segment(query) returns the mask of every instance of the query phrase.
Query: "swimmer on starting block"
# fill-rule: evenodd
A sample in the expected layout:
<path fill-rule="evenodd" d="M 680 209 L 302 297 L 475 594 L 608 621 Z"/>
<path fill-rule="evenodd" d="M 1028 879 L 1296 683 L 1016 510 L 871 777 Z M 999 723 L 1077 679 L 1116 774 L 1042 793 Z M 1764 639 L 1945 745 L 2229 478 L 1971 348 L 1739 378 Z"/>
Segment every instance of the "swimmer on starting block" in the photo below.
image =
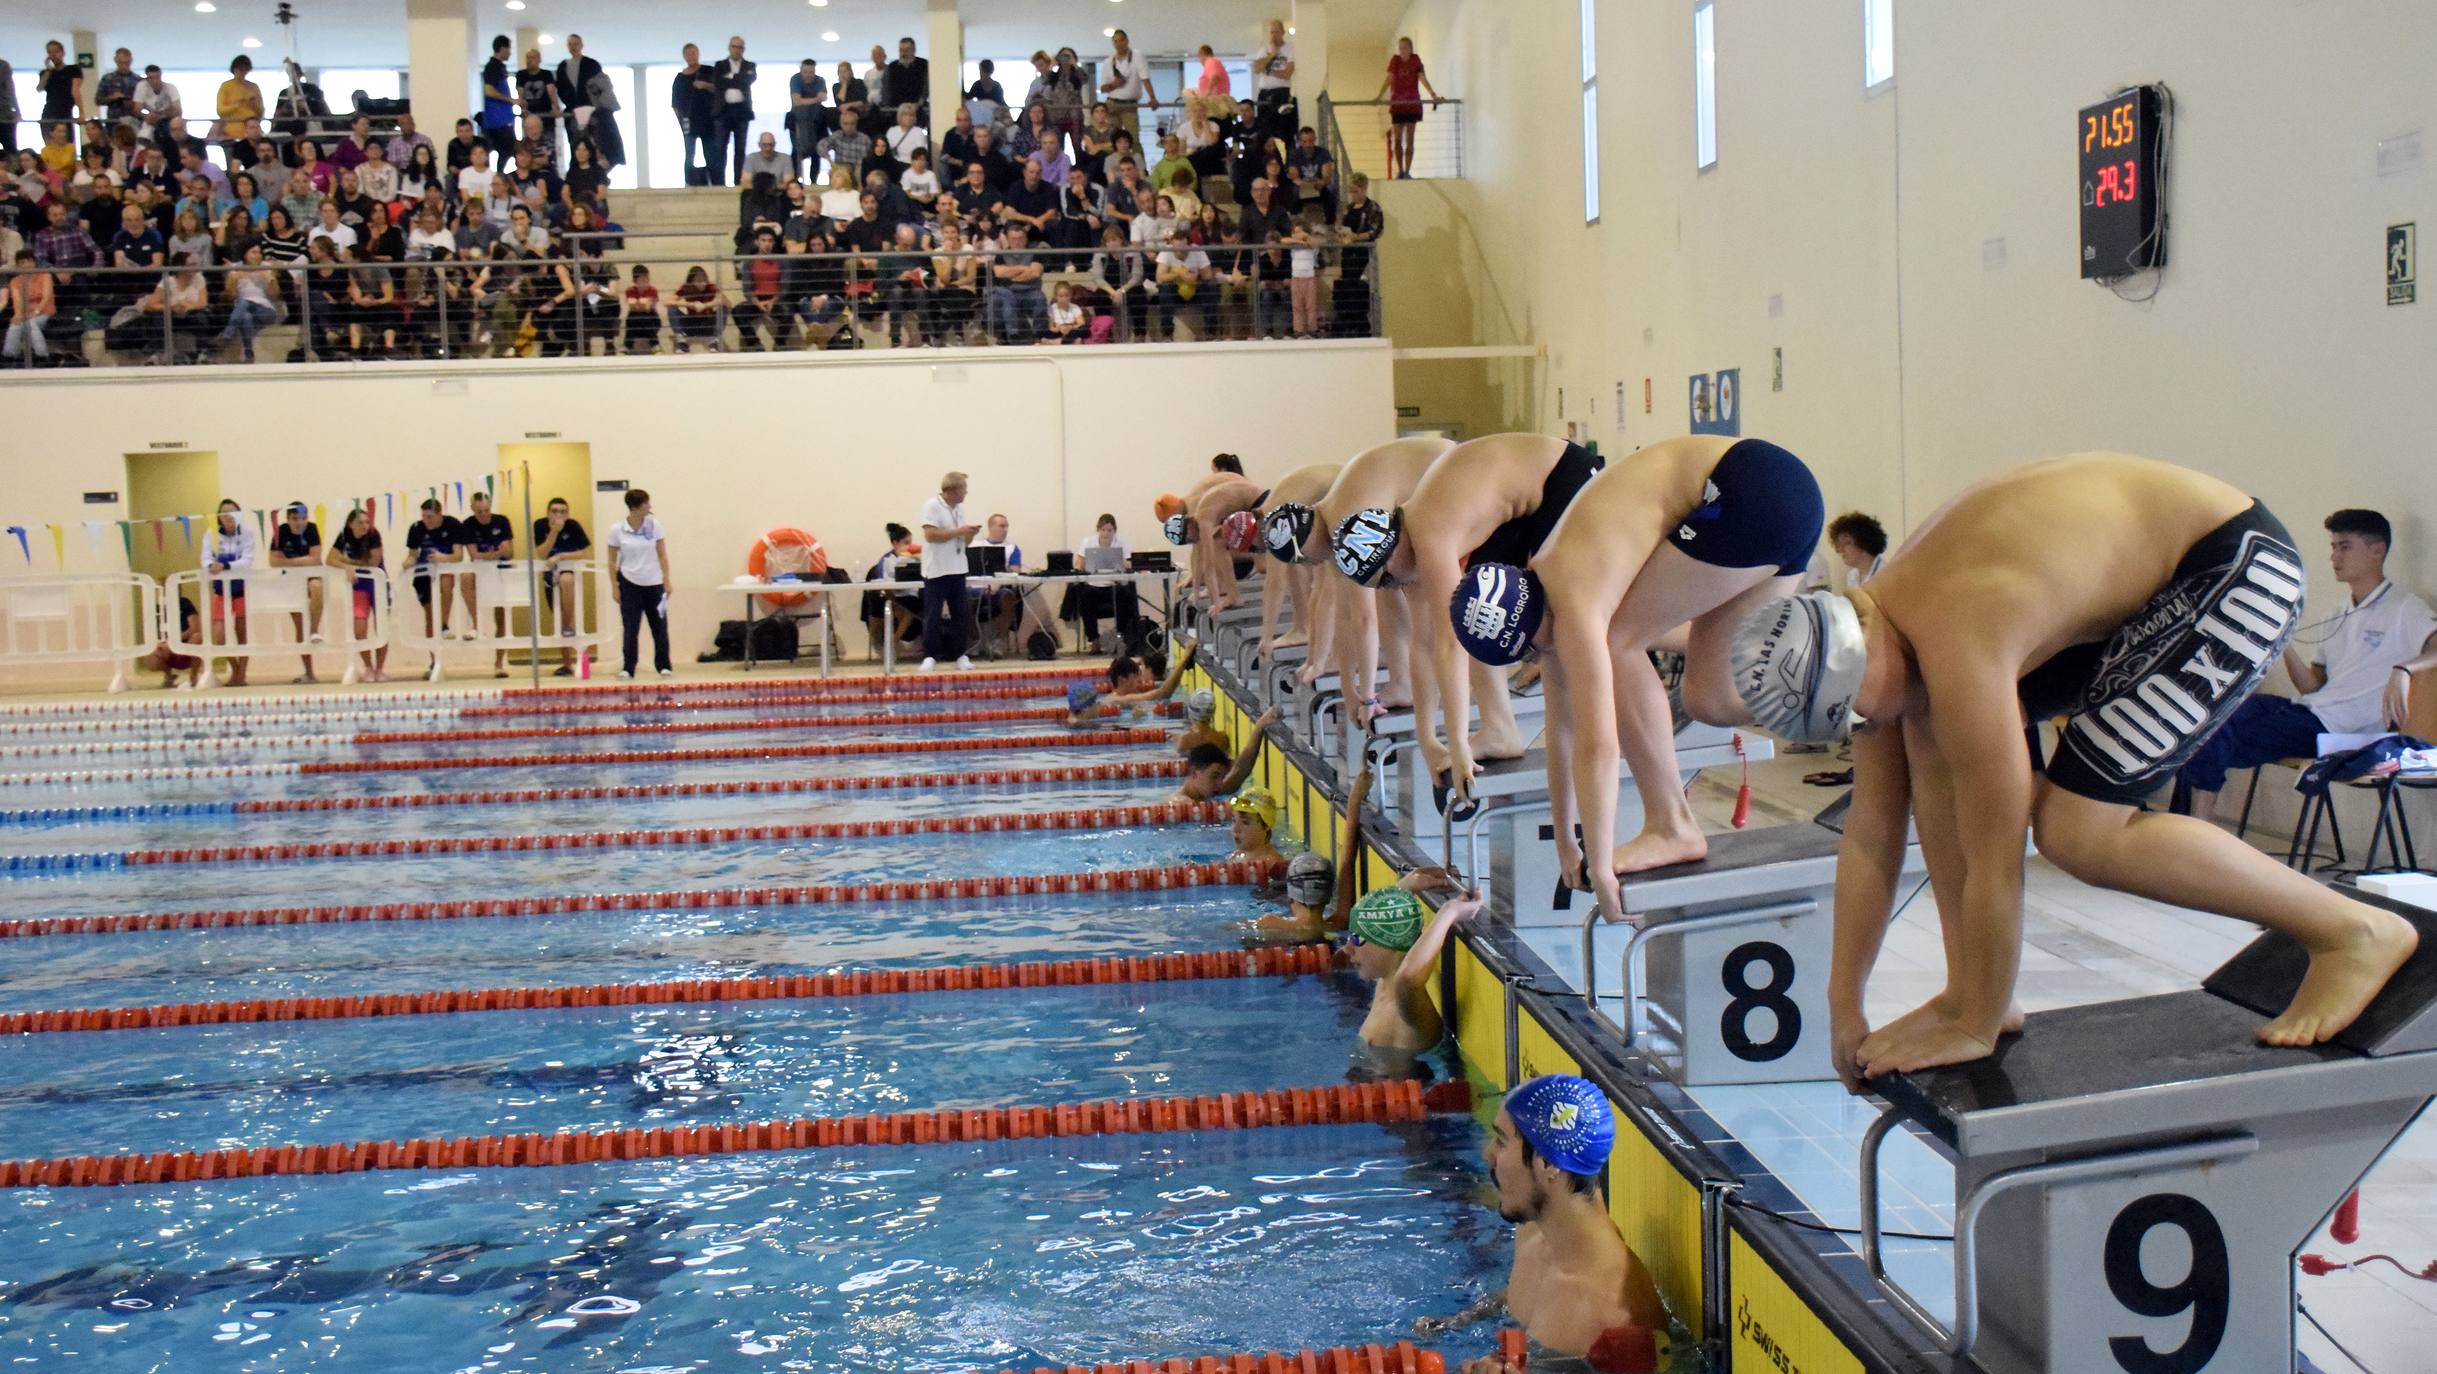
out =
<path fill-rule="evenodd" d="M 2021 951 L 2025 833 L 2058 868 L 2090 884 L 2251 922 L 2295 938 L 2309 953 L 2308 970 L 2290 1006 L 2258 1031 L 2261 1042 L 2288 1047 L 2324 1042 L 2351 1024 L 2416 947 L 2416 931 L 2400 917 L 2342 897 L 2206 821 L 2139 809 L 2257 687 L 2295 631 L 2305 587 L 2302 560 L 2281 522 L 2241 490 L 2201 473 L 2125 454 L 2087 453 L 2034 463 L 1975 484 L 1942 508 L 1850 599 L 1819 591 L 1759 606 L 1734 637 L 1734 682 L 1759 726 L 1799 741 L 1830 743 L 1854 729 L 1855 784 L 1838 862 L 1831 997 L 1833 1062 L 1850 1087 L 1872 1076 L 1982 1059 L 2021 1021 L 2011 1005 Z M 1946 989 L 1921 1007 L 1872 1033 L 1862 997 L 1891 915 L 1909 815 L 1914 820 L 1939 910 L 1948 967 Z M 2024 723 L 2069 716 L 2042 778 Z"/>
<path fill-rule="evenodd" d="M 1594 894 L 1606 919 L 1622 919 L 1620 874 L 1704 858 L 1708 846 L 1680 786 L 1675 757 L 1673 708 L 1646 651 L 1689 622 L 1682 696 L 1693 718 L 1724 726 L 1748 720 L 1728 671 L 1729 647 L 1750 609 L 1792 590 L 1812 557 L 1824 520 L 1824 502 L 1810 471 L 1795 455 L 1762 440 L 1693 436 L 1660 442 L 1623 459 L 1587 482 L 1527 565 L 1479 559 L 1464 571 L 1436 620 L 1472 658 L 1502 668 L 1539 649 L 1547 694 L 1546 752 L 1553 827 L 1564 880 Z M 1640 835 L 1614 845 L 1619 750 L 1639 791 L 1644 817 Z"/>
<path fill-rule="evenodd" d="M 1208 594 L 1213 612 L 1231 609 L 1239 604 L 1236 560 L 1258 549 L 1259 510 L 1269 498 L 1269 492 L 1246 478 L 1212 484 L 1184 514 L 1163 523 L 1163 533 L 1172 544 L 1191 545 L 1195 580 Z"/>
<path fill-rule="evenodd" d="M 1343 466 L 1334 463 L 1303 466 L 1276 480 L 1261 508 L 1258 542 L 1283 567 L 1270 570 L 1270 585 L 1280 591 L 1264 597 L 1260 642 L 1265 653 L 1294 645 L 1310 644 L 1312 651 L 1307 662 L 1324 662 L 1328 659 L 1331 613 L 1323 603 L 1325 584 L 1316 565 L 1301 558 L 1316 523 L 1312 505 L 1324 498 Z M 1277 627 L 1289 594 L 1295 606 L 1293 629 L 1281 635 Z"/>
<path fill-rule="evenodd" d="M 1656 1368 L 1656 1336 L 1668 1319 L 1646 1265 L 1621 1239 L 1599 1190 L 1598 1175 L 1612 1152 L 1616 1129 L 1613 1110 L 1601 1089 L 1579 1076 L 1539 1076 L 1513 1088 L 1502 1105 L 1485 1151 L 1502 1216 L 1518 1225 L 1508 1286 L 1449 1318 L 1421 1318 L 1415 1330 L 1424 1335 L 1443 1333 L 1504 1314 L 1522 1328 L 1532 1347 L 1529 1367 L 1534 1373 L 1635 1374 Z M 1467 1362 L 1463 1374 L 1507 1374 L 1506 1366 L 1493 1356 Z"/>
<path fill-rule="evenodd" d="M 1383 711 L 1411 706 L 1413 699 L 1407 647 L 1410 636 L 1402 598 L 1382 598 L 1357 585 L 1340 582 L 1324 598 L 1335 610 L 1331 641 L 1333 662 L 1313 657 L 1299 674 L 1307 685 L 1332 667 L 1339 673 L 1352 725 L 1363 726 Z M 1332 559 L 1331 532 L 1356 510 L 1396 507 L 1408 500 L 1430 466 L 1455 445 L 1443 438 L 1415 436 L 1366 449 L 1343 466 L 1325 495 L 1311 507 L 1284 504 L 1269 517 L 1302 531 L 1297 560 L 1314 564 Z M 1269 546 L 1275 554 L 1280 546 L 1273 538 Z"/>
<path fill-rule="evenodd" d="M 1247 861 L 1257 863 L 1283 862 L 1284 856 L 1276 849 L 1272 837 L 1279 810 L 1277 800 L 1262 788 L 1248 788 L 1235 795 L 1230 802 L 1230 820 L 1231 838 L 1235 848 L 1227 857 L 1229 861 Z M 1248 759 L 1258 751 L 1249 747 L 1244 753 Z"/>
<path fill-rule="evenodd" d="M 1436 960 L 1454 925 L 1479 911 L 1483 897 L 1475 891 L 1450 897 L 1428 921 L 1415 891 L 1446 885 L 1444 871 L 1429 868 L 1409 875 L 1395 887 L 1376 889 L 1355 902 L 1348 919 L 1347 951 L 1353 970 L 1374 985 L 1373 998 L 1360 1029 L 1348 1077 L 1355 1082 L 1426 1079 L 1431 1075 L 1422 1057 L 1437 1046 L 1445 1034 L 1441 1015 L 1427 993 Z"/>
<path fill-rule="evenodd" d="M 1187 771 L 1169 800 L 1173 802 L 1206 802 L 1231 794 L 1243 784 L 1257 762 L 1261 740 L 1279 717 L 1274 707 L 1257 719 L 1240 757 L 1232 757 L 1224 744 L 1198 745 L 1186 758 Z"/>
<path fill-rule="evenodd" d="M 1426 763 L 1455 799 L 1467 798 L 1476 758 L 1486 761 L 1520 758 L 1527 744 L 1510 706 L 1504 667 L 1466 660 L 1441 608 L 1449 604 L 1470 565 L 1528 566 L 1575 499 L 1602 469 L 1605 460 L 1576 444 L 1539 435 L 1514 432 L 1458 444 L 1431 465 L 1408 500 L 1397 506 L 1365 508 L 1346 516 L 1332 533 L 1338 567 L 1361 586 L 1404 592 L 1408 599 L 1413 679 Z M 1477 735 L 1468 723 L 1476 701 L 1482 717 Z M 1446 739 L 1437 739 L 1441 717 Z"/>

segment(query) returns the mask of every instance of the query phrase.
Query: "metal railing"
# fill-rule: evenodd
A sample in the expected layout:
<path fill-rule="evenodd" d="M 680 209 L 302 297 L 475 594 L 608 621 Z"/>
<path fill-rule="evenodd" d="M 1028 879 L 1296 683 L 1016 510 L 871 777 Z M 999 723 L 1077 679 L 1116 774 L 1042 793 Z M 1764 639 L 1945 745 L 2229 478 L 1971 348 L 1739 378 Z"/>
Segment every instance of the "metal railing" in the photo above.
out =
<path fill-rule="evenodd" d="M 1014 250 L 919 248 L 909 253 L 726 255 L 692 259 L 710 277 L 708 299 L 685 300 L 679 280 L 656 281 L 657 303 L 627 299 L 633 265 L 672 265 L 641 247 L 605 254 L 209 266 L 164 272 L 159 267 L 35 268 L 54 277 L 54 311 L 31 322 L 12 319 L 3 359 L 9 367 L 350 360 L 447 359 L 827 348 L 1129 343 L 1369 336 L 1377 333 L 1375 246 L 1343 244 L 1334 230 L 1316 225 L 1305 243 L 1208 247 Z M 998 273 L 1012 251 L 1026 252 L 1041 272 L 1027 280 Z M 265 291 L 246 300 L 232 299 L 232 275 L 250 270 Z M 0 270 L 0 292 L 20 272 Z"/>
<path fill-rule="evenodd" d="M 126 690 L 128 661 L 149 651 L 158 637 L 160 590 L 151 578 L 135 573 L 64 573 L 46 575 L 0 578 L 0 668 L 21 668 L 40 664 L 113 663 L 112 692 Z"/>
<path fill-rule="evenodd" d="M 1375 182 L 1393 179 L 1459 178 L 1465 175 L 1465 134 L 1463 101 L 1455 99 L 1409 102 L 1340 100 L 1323 97 L 1323 116 L 1341 180 L 1361 171 Z M 1391 178 L 1390 136 L 1409 128 L 1412 154 L 1405 178 Z M 1420 116 L 1411 123 L 1399 124 L 1396 117 L 1404 112 Z"/>

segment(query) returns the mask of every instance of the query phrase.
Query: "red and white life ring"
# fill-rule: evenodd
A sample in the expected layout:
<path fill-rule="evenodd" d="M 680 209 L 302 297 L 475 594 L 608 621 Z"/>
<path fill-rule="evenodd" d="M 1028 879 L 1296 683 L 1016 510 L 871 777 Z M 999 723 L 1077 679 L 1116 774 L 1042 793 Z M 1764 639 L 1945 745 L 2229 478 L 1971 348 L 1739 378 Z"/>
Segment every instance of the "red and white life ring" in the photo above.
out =
<path fill-rule="evenodd" d="M 748 556 L 748 571 L 759 581 L 790 573 L 807 580 L 817 580 L 827 573 L 830 565 L 825 550 L 815 536 L 795 528 L 777 528 L 769 531 L 754 543 Z M 808 600 L 809 592 L 761 593 L 766 604 L 778 607 L 792 607 Z"/>

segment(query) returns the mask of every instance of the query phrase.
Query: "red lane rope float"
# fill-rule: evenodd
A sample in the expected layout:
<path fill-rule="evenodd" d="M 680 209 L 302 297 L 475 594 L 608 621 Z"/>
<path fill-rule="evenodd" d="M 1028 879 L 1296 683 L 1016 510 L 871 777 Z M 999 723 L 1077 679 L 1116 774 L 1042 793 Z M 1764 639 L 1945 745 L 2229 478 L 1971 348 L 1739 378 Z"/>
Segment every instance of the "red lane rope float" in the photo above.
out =
<path fill-rule="evenodd" d="M 1180 778 L 1188 765 L 1180 759 L 1113 764 L 958 772 L 610 786 L 445 793 L 381 794 L 372 796 L 265 799 L 234 802 L 233 814 L 264 814 L 502 804 L 517 805 L 568 801 L 918 789 L 933 790 L 967 787 Z"/>
<path fill-rule="evenodd" d="M 1325 945 L 1116 957 L 643 983 L 609 983 L 553 987 L 503 987 L 366 995 L 231 1000 L 0 1014 L 0 1034 L 102 1031 L 304 1021 L 737 1001 L 788 1000 L 1306 975 L 1330 972 L 1335 957 Z"/>
<path fill-rule="evenodd" d="M 79 1187 L 384 1170 L 538 1167 L 673 1157 L 892 1145 L 918 1145 L 1186 1131 L 1417 1121 L 1429 1113 L 1420 1084 L 1408 1081 L 1325 1086 L 1180 1098 L 1125 1100 L 578 1132 L 358 1141 L 348 1143 L 37 1158 L 0 1163 L 0 1188 Z"/>
<path fill-rule="evenodd" d="M 777 717 L 743 720 L 590 723 L 570 726 L 524 726 L 463 730 L 428 730 L 365 732 L 353 734 L 347 742 L 357 746 L 614 735 L 715 733 L 779 729 L 819 729 L 1065 720 L 1069 712 L 1062 706 L 985 709 L 964 709 L 913 716 L 871 715 Z M 1157 715 L 1176 715 L 1182 705 L 1165 701 L 1149 707 Z M 61 750 L 89 750 L 95 746 L 61 745 Z M 237 746 L 257 741 L 235 740 Z M 176 742 L 167 742 L 161 747 L 175 747 Z"/>
<path fill-rule="evenodd" d="M 1284 864 L 1236 861 L 1040 875 L 674 891 L 271 908 L 205 909 L 192 911 L 0 920 L 0 939 L 69 934 L 118 934 L 160 931 L 548 915 L 595 911 L 694 910 L 732 907 L 920 901 L 1059 894 L 1150 891 L 1207 886 L 1246 886 L 1280 877 Z"/>
<path fill-rule="evenodd" d="M 127 851 L 120 858 L 130 865 L 200 864 L 514 851 L 682 846 L 747 841 L 896 837 L 905 835 L 1090 830 L 1222 822 L 1229 814 L 1222 802 L 1161 804 L 941 817 L 904 817 L 859 821 L 514 835 L 420 837 L 401 839 L 290 843 Z"/>
<path fill-rule="evenodd" d="M 1164 1361 L 1139 1360 L 1092 1365 L 1040 1366 L 1028 1371 L 1007 1370 L 1003 1374 L 1446 1374 L 1445 1358 L 1435 1352 L 1418 1349 L 1406 1340 L 1391 1346 L 1332 1347 L 1319 1350 L 1304 1349 L 1289 1355 L 1276 1352 L 1171 1359 Z"/>
<path fill-rule="evenodd" d="M 1012 685 L 1000 688 L 979 687 L 923 691 L 876 690 L 758 696 L 749 703 L 737 703 L 735 710 L 744 706 L 921 704 L 955 700 L 1004 700 L 1034 697 L 1064 697 L 1069 681 L 1052 681 L 1034 685 Z M 722 705 L 697 701 L 634 702 L 578 700 L 561 703 L 519 703 L 459 708 L 452 713 L 458 718 L 471 719 L 550 715 L 601 714 L 669 709 L 732 709 Z M 68 728 L 64 722 L 51 728 Z M 1070 681 L 1087 681 L 1081 676 Z"/>
<path fill-rule="evenodd" d="M 1086 663 L 1038 669 L 1003 669 L 967 672 L 902 673 L 891 676 L 779 677 L 752 680 L 722 679 L 662 682 L 645 685 L 608 683 L 590 687 L 560 686 L 498 688 L 499 695 L 507 700 L 600 699 L 608 697 L 695 697 L 707 695 L 760 695 L 775 692 L 866 691 L 876 683 L 898 690 L 932 687 L 969 687 L 1037 683 L 1053 680 L 1099 680 L 1102 671 Z"/>
<path fill-rule="evenodd" d="M 621 751 L 574 755 L 501 755 L 363 760 L 313 760 L 278 766 L 281 771 L 307 775 L 430 770 L 854 756 L 880 754 L 1037 749 L 1043 747 L 1092 747 L 1158 743 L 1169 737 L 1159 729 L 1118 729 L 1048 736 L 960 737 L 876 740 L 818 744 L 737 746 L 651 751 Z"/>

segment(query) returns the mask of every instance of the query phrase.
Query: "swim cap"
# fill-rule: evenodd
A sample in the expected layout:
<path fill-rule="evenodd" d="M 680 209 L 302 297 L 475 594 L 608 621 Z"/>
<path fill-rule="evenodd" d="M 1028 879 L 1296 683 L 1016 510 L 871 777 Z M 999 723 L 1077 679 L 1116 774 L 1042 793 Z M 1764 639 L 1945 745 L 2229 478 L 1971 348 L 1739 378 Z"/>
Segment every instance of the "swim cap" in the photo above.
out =
<path fill-rule="evenodd" d="M 1251 553 L 1259 546 L 1260 526 L 1259 516 L 1254 511 L 1246 510 L 1230 515 L 1222 524 L 1222 541 L 1227 549 L 1236 553 Z"/>
<path fill-rule="evenodd" d="M 1212 689 L 1198 689 L 1189 695 L 1184 705 L 1184 715 L 1187 720 L 1206 723 L 1213 718 L 1215 710 L 1215 696 Z"/>
<path fill-rule="evenodd" d="M 1183 499 L 1173 494 L 1163 494 L 1155 500 L 1155 517 L 1164 523 L 1168 519 L 1185 511 L 1187 506 Z"/>
<path fill-rule="evenodd" d="M 1096 704 L 1099 694 L 1095 688 L 1087 684 L 1076 684 L 1069 688 L 1066 698 L 1070 714 L 1081 714 Z"/>
<path fill-rule="evenodd" d="M 1586 1080 L 1575 1075 L 1553 1074 L 1532 1079 L 1516 1087 L 1506 1098 L 1505 1108 L 1521 1138 L 1539 1155 L 1564 1172 L 1587 1176 L 1596 1174 L 1610 1155 L 1615 1135 L 1613 1111 L 1603 1092 Z"/>
<path fill-rule="evenodd" d="M 1372 586 L 1377 583 L 1403 537 L 1402 509 L 1392 511 L 1371 508 L 1355 512 L 1339 524 L 1334 534 L 1333 551 L 1336 564 L 1343 573 L 1360 585 Z"/>
<path fill-rule="evenodd" d="M 1468 569 L 1451 601 L 1450 612 L 1457 641 L 1472 658 L 1494 667 L 1518 663 L 1526 654 L 1545 617 L 1545 591 L 1539 578 L 1528 569 L 1505 563 L 1479 563 Z"/>
<path fill-rule="evenodd" d="M 1730 670 L 1737 693 L 1758 727 L 1791 742 L 1825 744 L 1843 740 L 1859 720 L 1853 708 L 1862 684 L 1866 662 L 1865 640 L 1851 601 L 1834 593 L 1814 592 L 1764 603 L 1737 628 L 1730 649 Z"/>
<path fill-rule="evenodd" d="M 1303 547 L 1314 529 L 1315 517 L 1311 507 L 1295 503 L 1285 503 L 1268 512 L 1263 519 L 1261 530 L 1263 542 L 1271 556 L 1288 563 L 1300 563 Z"/>
<path fill-rule="evenodd" d="M 1387 887 L 1374 890 L 1362 896 L 1353 907 L 1349 919 L 1349 930 L 1364 941 L 1398 952 L 1409 950 L 1420 939 L 1423 913 L 1420 902 L 1413 894 L 1399 887 Z"/>
<path fill-rule="evenodd" d="M 1166 517 L 1162 526 L 1163 535 L 1171 545 L 1183 546 L 1190 542 L 1190 517 L 1180 512 Z"/>
<path fill-rule="evenodd" d="M 1307 852 L 1295 857 L 1289 864 L 1285 881 L 1286 893 L 1291 900 L 1314 906 L 1322 906 L 1328 902 L 1335 889 L 1335 872 L 1333 862 L 1325 855 Z"/>
<path fill-rule="evenodd" d="M 1247 789 L 1233 797 L 1230 807 L 1233 814 L 1252 817 L 1261 823 L 1265 829 L 1274 829 L 1278 809 L 1277 802 L 1265 791 L 1258 789 Z"/>

